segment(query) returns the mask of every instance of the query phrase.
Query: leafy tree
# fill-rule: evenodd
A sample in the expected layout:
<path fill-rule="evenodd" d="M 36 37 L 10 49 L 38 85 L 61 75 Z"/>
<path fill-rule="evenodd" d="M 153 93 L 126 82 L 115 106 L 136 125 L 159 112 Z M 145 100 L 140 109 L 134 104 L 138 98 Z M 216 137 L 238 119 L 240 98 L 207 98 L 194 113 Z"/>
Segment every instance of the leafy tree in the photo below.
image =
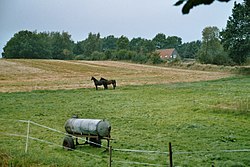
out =
<path fill-rule="evenodd" d="M 84 53 L 84 41 L 79 41 L 74 45 L 73 52 L 75 55 L 79 55 Z"/>
<path fill-rule="evenodd" d="M 105 50 L 104 53 L 106 55 L 106 59 L 112 59 L 113 57 L 113 52 L 110 50 Z"/>
<path fill-rule="evenodd" d="M 117 46 L 117 42 L 118 38 L 116 38 L 112 35 L 108 36 L 102 39 L 102 48 L 104 51 L 109 50 L 115 50 L 117 48 L 116 44 Z"/>
<path fill-rule="evenodd" d="M 84 55 L 88 57 L 90 57 L 93 52 L 96 51 L 100 52 L 101 50 L 101 40 L 99 32 L 98 34 L 95 34 L 89 33 L 88 37 L 84 42 Z"/>
<path fill-rule="evenodd" d="M 51 50 L 51 54 L 53 59 L 72 59 L 73 57 L 73 49 L 74 43 L 71 39 L 71 35 L 70 35 L 66 32 L 62 32 L 62 34 L 61 34 L 58 32 L 53 32 L 51 33 L 50 34 Z"/>
<path fill-rule="evenodd" d="M 52 50 L 49 39 L 49 34 L 45 32 L 41 33 L 38 33 L 37 35 L 36 42 L 37 40 L 36 45 L 37 46 L 34 46 L 35 49 L 38 54 L 36 55 L 39 55 L 39 58 L 45 59 L 49 59 L 52 58 L 51 50 Z"/>
<path fill-rule="evenodd" d="M 143 45 L 142 49 L 143 53 L 150 53 L 154 51 L 155 51 L 156 48 L 154 44 L 151 40 L 144 39 L 143 41 Z"/>
<path fill-rule="evenodd" d="M 207 27 L 203 29 L 202 34 L 202 44 L 200 49 L 198 52 L 197 56 L 198 60 L 202 63 L 211 64 L 224 64 L 228 63 L 228 58 L 225 52 L 224 51 L 223 47 L 220 42 L 219 37 L 219 29 L 216 27 Z"/>
<path fill-rule="evenodd" d="M 129 39 L 126 37 L 122 35 L 117 41 L 117 49 L 120 50 L 125 49 L 129 49 Z"/>
<path fill-rule="evenodd" d="M 2 54 L 4 59 L 5 58 L 34 58 L 32 59 L 41 58 L 50 58 L 50 55 L 49 44 L 46 39 L 49 37 L 46 33 L 42 33 L 38 34 L 35 32 L 24 30 L 25 31 L 20 31 L 13 36 L 7 43 L 5 47 L 3 48 L 4 52 Z"/>
<path fill-rule="evenodd" d="M 135 51 L 138 53 L 149 53 L 154 51 L 155 50 L 155 46 L 153 42 L 150 40 L 145 39 L 138 37 L 139 38 L 134 38 L 130 41 L 129 46 L 130 46 L 130 50 Z"/>
<path fill-rule="evenodd" d="M 245 1 L 241 4 L 234 2 L 234 7 L 232 11 L 232 15 L 227 22 L 226 28 L 221 32 L 223 45 L 227 51 L 228 51 L 229 55 L 236 64 L 242 64 L 246 61 L 248 56 L 250 56 L 250 0 L 243 0 Z"/>
<path fill-rule="evenodd" d="M 6 45 L 3 49 L 4 51 L 2 55 L 3 55 L 3 58 L 29 58 L 29 57 L 32 52 L 32 43 L 31 38 L 32 40 L 33 33 L 30 31 L 24 30 L 26 31 L 21 31 L 15 34 L 14 37 L 9 40 Z"/>
<path fill-rule="evenodd" d="M 182 43 L 182 39 L 180 37 L 174 36 L 168 36 L 166 39 L 166 48 L 174 48 L 178 49 L 181 45 Z"/>
<path fill-rule="evenodd" d="M 190 10 L 191 9 L 196 6 L 203 4 L 206 5 L 210 4 L 214 2 L 214 0 L 178 0 L 175 4 L 175 6 L 178 6 L 185 2 L 186 2 L 182 9 L 182 13 L 184 14 L 188 14 Z M 229 0 L 217 0 L 221 2 L 227 2 L 231 0 Z"/>
<path fill-rule="evenodd" d="M 182 39 L 180 37 L 174 36 L 170 36 L 166 37 L 166 35 L 162 33 L 158 33 L 152 40 L 155 45 L 155 48 L 158 49 L 173 48 L 179 49 L 178 48 L 182 43 Z"/>
<path fill-rule="evenodd" d="M 197 54 L 197 53 L 201 46 L 201 42 L 202 41 L 198 40 L 196 41 L 195 41 L 184 43 L 178 48 L 178 52 L 179 54 L 182 58 L 189 58 L 194 59 L 196 54 Z"/>
<path fill-rule="evenodd" d="M 130 41 L 129 46 L 130 50 L 136 51 L 137 53 L 141 52 L 143 45 L 144 39 L 143 39 L 140 37 L 136 38 L 134 38 Z"/>
<path fill-rule="evenodd" d="M 166 39 L 166 35 L 162 33 L 158 33 L 152 40 L 154 43 L 156 48 L 158 49 L 162 49 L 166 48 L 166 42 L 167 44 Z"/>

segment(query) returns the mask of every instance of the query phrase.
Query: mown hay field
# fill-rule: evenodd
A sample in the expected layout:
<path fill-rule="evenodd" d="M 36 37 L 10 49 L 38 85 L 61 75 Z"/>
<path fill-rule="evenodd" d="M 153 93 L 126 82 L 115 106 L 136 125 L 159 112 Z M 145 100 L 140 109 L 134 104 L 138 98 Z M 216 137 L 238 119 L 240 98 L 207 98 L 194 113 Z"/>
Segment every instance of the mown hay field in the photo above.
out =
<path fill-rule="evenodd" d="M 85 166 L 89 167 L 96 166 L 108 166 L 109 155 L 104 148 L 94 148 L 88 145 L 78 146 L 75 151 L 67 151 L 61 148 L 63 139 L 65 135 L 51 130 L 52 129 L 65 132 L 63 123 L 73 115 L 77 115 L 82 118 L 107 119 L 112 125 L 111 136 L 116 140 L 110 141 L 113 148 L 112 160 L 112 166 L 168 166 L 168 143 L 171 142 L 173 147 L 173 156 L 174 166 L 226 166 L 230 167 L 237 166 L 250 166 L 250 108 L 250 76 L 236 76 L 229 73 L 184 70 L 145 65 L 108 61 L 70 61 L 48 60 L 1 60 L 0 85 L 0 166 Z M 101 86 L 97 92 L 90 80 L 91 76 L 98 78 L 103 77 L 117 80 L 117 89 L 104 90 Z M 27 153 L 25 153 L 27 128 L 27 123 L 17 120 L 30 120 L 36 123 L 30 125 L 30 137 L 28 144 Z M 103 146 L 106 146 L 107 142 L 103 140 Z M 36 124 L 42 125 L 50 128 L 41 127 Z"/>
<path fill-rule="evenodd" d="M 191 70 L 186 70 L 173 68 L 161 67 L 146 65 L 136 64 L 114 61 L 72 61 L 50 60 L 8 60 L 0 59 L 0 92 L 32 91 L 33 90 L 48 90 L 67 89 L 88 88 L 93 87 L 93 82 L 89 79 L 93 76 L 99 79 L 102 77 L 110 79 L 116 79 L 119 86 L 128 85 L 140 85 L 159 84 L 183 82 L 189 82 L 218 79 L 230 76 L 230 73 L 216 72 L 211 72 Z"/>

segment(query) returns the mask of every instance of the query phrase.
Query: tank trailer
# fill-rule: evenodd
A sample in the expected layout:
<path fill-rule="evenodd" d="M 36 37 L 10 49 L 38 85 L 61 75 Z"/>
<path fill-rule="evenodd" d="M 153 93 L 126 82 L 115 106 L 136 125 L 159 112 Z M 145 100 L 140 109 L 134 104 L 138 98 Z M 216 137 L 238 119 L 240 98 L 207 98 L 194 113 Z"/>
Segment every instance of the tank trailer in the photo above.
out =
<path fill-rule="evenodd" d="M 101 140 L 106 138 L 107 142 L 107 146 L 108 148 L 110 143 L 111 137 L 110 133 L 111 131 L 111 126 L 109 122 L 105 120 L 99 119 L 82 119 L 75 117 L 72 118 L 67 120 L 64 126 L 66 131 L 68 135 L 65 136 L 63 142 L 63 147 L 66 149 L 70 150 L 74 149 L 78 145 L 88 144 L 95 147 L 101 147 Z M 82 144 L 79 143 L 79 138 L 86 138 L 86 141 Z"/>

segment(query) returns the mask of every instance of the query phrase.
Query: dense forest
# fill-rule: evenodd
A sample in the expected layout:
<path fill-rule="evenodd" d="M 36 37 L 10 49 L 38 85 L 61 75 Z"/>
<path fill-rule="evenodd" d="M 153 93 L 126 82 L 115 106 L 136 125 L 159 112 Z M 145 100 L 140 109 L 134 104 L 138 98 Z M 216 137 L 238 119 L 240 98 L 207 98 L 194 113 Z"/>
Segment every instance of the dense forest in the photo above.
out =
<path fill-rule="evenodd" d="M 190 59 L 194 59 L 202 63 L 224 65 L 240 65 L 246 62 L 250 55 L 250 0 L 244 0 L 244 2 L 240 4 L 235 2 L 232 12 L 232 16 L 229 17 L 226 28 L 221 31 L 216 26 L 205 27 L 202 32 L 202 40 L 192 41 L 193 42 L 182 43 L 182 38 L 175 36 L 167 36 L 163 33 L 159 33 L 152 39 L 145 39 L 140 37 L 129 39 L 125 36 L 115 37 L 113 34 L 102 38 L 100 33 L 89 33 L 87 38 L 81 41 L 75 42 L 71 39 L 71 35 L 67 32 L 40 32 L 24 30 L 17 32 L 7 43 L 3 49 L 4 51 L 2 54 L 3 58 L 16 58 L 39 59 L 57 59 L 70 60 L 74 59 L 79 60 L 128 60 L 140 63 L 150 63 L 155 64 L 164 62 L 155 51 L 158 49 L 175 48 L 178 52 L 180 56 L 178 59 L 188 58 Z"/>

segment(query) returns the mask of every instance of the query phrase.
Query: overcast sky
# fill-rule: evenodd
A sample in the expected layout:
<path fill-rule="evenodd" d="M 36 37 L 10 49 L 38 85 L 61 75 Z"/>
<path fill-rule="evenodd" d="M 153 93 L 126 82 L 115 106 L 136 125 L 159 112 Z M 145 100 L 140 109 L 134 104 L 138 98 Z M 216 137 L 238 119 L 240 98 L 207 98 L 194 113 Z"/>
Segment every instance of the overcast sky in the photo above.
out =
<path fill-rule="evenodd" d="M 183 42 L 190 42 L 196 40 L 200 40 L 202 36 L 201 33 L 206 26 L 216 26 L 220 29 L 225 28 L 228 18 L 232 13 L 232 9 L 234 5 L 234 0 L 231 0 L 229 3 L 215 2 L 211 5 L 201 5 L 192 9 L 188 15 L 183 15 L 181 12 L 182 5 L 177 7 L 172 5 L 178 0 L 0 0 L 0 51 L 2 54 L 2 49 L 7 42 L 13 35 L 21 30 L 26 30 L 42 32 L 47 31 L 47 32 L 58 31 L 60 32 L 65 31 L 72 35 L 72 39 L 76 42 L 87 38 L 88 32 L 100 33 L 102 37 L 113 35 L 117 37 L 124 35 L 130 39 L 136 37 L 140 37 L 148 39 L 152 39 L 157 33 L 163 33 L 167 36 L 176 36 L 181 37 Z M 238 0 L 237 2 L 242 2 L 242 0 Z"/>

